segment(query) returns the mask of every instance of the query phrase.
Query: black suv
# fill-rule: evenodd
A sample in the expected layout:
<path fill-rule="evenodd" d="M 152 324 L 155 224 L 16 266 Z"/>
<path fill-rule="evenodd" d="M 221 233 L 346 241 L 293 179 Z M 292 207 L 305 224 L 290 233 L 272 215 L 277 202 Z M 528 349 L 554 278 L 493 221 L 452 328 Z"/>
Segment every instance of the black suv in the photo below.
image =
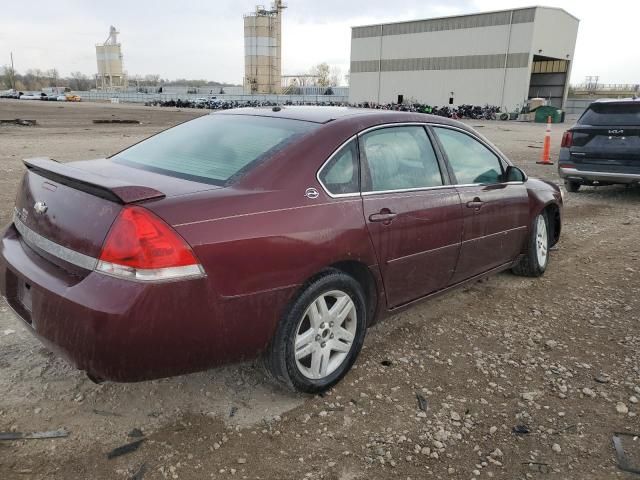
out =
<path fill-rule="evenodd" d="M 581 185 L 640 184 L 640 99 L 622 99 L 620 100 L 599 100 L 591 103 L 572 128 L 563 134 L 558 165 L 560 177 L 564 178 L 567 191 L 577 192 Z"/>

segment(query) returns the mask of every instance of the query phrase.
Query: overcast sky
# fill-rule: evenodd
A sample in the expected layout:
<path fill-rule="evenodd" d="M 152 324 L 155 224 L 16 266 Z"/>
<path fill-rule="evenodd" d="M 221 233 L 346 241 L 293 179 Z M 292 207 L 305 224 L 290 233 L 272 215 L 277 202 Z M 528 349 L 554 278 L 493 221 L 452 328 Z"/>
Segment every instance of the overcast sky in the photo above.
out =
<path fill-rule="evenodd" d="M 3 6 L 0 16 L 0 64 L 9 63 L 9 52 L 13 50 L 16 69 L 21 72 L 31 68 L 57 68 L 63 76 L 77 70 L 92 75 L 96 70 L 94 44 L 104 42 L 113 23 L 120 31 L 125 67 L 129 74 L 159 74 L 164 78 L 202 78 L 241 84 L 244 70 L 243 24 L 242 14 L 252 11 L 256 3 L 267 3 L 271 0 L 157 0 L 150 2 L 111 0 L 104 2 L 74 0 L 36 1 L 29 2 L 29 8 Z M 350 26 L 458 14 L 533 5 L 534 0 L 289 0 L 283 23 L 283 72 L 288 74 L 307 72 L 312 65 L 323 62 L 338 66 L 345 74 L 349 68 Z M 605 2 L 586 0 L 545 0 L 541 5 L 561 7 L 581 19 L 571 82 L 581 83 L 586 75 L 599 75 L 602 83 L 640 83 L 640 51 L 638 40 L 640 17 L 640 0 L 609 0 Z"/>

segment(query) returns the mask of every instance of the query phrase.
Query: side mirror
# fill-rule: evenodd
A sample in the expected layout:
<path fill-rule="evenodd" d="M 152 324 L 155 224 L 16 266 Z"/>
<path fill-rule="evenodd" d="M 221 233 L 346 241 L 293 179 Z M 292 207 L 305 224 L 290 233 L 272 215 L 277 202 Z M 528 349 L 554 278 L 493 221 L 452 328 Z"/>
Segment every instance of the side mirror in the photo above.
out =
<path fill-rule="evenodd" d="M 524 182 L 527 180 L 527 176 L 524 171 L 517 167 L 512 165 L 509 165 L 506 170 L 504 175 L 506 182 Z"/>

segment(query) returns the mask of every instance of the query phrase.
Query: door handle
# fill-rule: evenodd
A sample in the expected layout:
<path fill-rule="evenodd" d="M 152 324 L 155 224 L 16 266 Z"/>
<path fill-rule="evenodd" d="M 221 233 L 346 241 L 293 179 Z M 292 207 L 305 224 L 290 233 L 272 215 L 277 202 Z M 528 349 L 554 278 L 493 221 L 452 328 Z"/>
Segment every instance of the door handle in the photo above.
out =
<path fill-rule="evenodd" d="M 476 210 L 478 210 L 483 206 L 484 202 L 482 201 L 477 197 L 470 201 L 466 203 L 467 208 L 472 208 Z"/>
<path fill-rule="evenodd" d="M 378 213 L 371 214 L 368 219 L 372 222 L 382 222 L 386 224 L 389 224 L 398 215 L 395 213 L 393 213 L 387 210 L 388 211 L 382 211 Z"/>

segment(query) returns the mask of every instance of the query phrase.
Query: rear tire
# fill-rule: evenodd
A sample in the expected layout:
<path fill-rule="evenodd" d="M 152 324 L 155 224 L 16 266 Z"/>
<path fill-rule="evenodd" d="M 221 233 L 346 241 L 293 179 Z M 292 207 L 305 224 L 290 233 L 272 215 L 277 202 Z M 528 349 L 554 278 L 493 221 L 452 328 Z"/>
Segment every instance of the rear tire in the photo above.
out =
<path fill-rule="evenodd" d="M 313 279 L 292 302 L 280 322 L 264 358 L 264 365 L 269 375 L 281 385 L 295 391 L 306 393 L 319 393 L 332 387 L 347 373 L 355 361 L 362 347 L 366 333 L 367 319 L 367 311 L 364 293 L 359 283 L 350 276 L 338 270 L 330 269 Z"/>
<path fill-rule="evenodd" d="M 568 192 L 574 193 L 578 192 L 581 186 L 581 183 L 577 181 L 567 180 L 566 182 L 565 180 L 565 185 Z"/>
<path fill-rule="evenodd" d="M 548 253 L 550 241 L 549 228 L 549 222 L 546 214 L 542 212 L 534 219 L 529 240 L 528 249 L 526 254 L 512 270 L 513 273 L 520 276 L 537 277 L 543 275 L 548 264 Z"/>

